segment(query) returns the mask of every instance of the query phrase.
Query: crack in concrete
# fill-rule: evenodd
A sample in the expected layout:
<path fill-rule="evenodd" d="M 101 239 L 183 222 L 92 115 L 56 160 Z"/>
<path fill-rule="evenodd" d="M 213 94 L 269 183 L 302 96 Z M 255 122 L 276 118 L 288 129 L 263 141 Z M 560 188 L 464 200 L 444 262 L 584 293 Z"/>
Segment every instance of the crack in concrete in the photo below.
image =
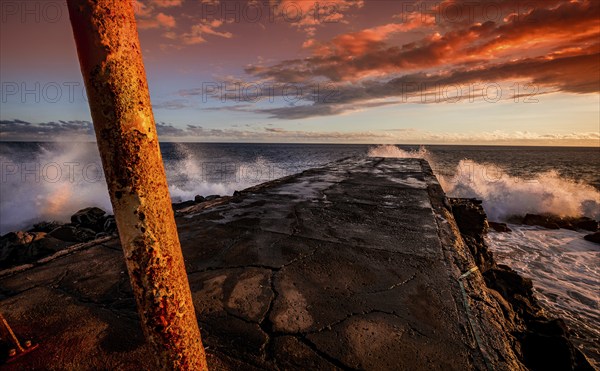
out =
<path fill-rule="evenodd" d="M 348 314 L 345 318 L 335 321 L 324 326 L 316 330 L 304 332 L 300 333 L 304 335 L 317 334 L 327 331 L 331 331 L 333 327 L 334 327 L 356 316 L 364 316 L 376 313 L 384 314 L 396 317 L 397 318 L 403 320 L 406 325 L 413 331 L 418 333 L 424 337 L 431 338 L 412 326 L 410 324 L 406 319 L 398 314 L 394 311 L 390 312 L 377 309 L 372 309 L 360 312 L 355 312 Z M 292 333 L 288 335 L 293 335 Z"/>
<path fill-rule="evenodd" d="M 262 232 L 264 232 L 283 235 L 289 237 L 295 237 L 321 243 L 335 244 L 354 247 L 367 249 L 371 250 L 388 252 L 388 253 L 404 255 L 412 258 L 416 257 L 430 260 L 435 261 L 440 261 L 443 259 L 438 256 L 426 256 L 419 254 L 409 253 L 401 251 L 387 249 L 385 248 L 380 248 L 360 243 L 352 242 L 348 242 L 342 241 L 338 239 L 325 239 L 299 234 L 294 235 L 279 231 L 267 230 L 260 228 L 254 229 L 254 230 L 259 230 Z M 254 231 L 252 229 L 245 227 L 239 227 L 240 229 L 244 229 L 250 231 Z"/>
<path fill-rule="evenodd" d="M 390 291 L 394 289 L 404 285 L 412 281 L 417 277 L 417 273 L 413 273 L 413 275 L 407 279 L 394 284 L 384 289 L 367 292 L 364 294 L 375 294 Z"/>
<path fill-rule="evenodd" d="M 100 302 L 96 301 L 86 298 L 80 296 L 60 286 L 60 282 L 56 286 L 52 287 L 47 287 L 48 289 L 56 291 L 73 299 L 84 306 L 98 308 L 103 310 L 109 312 L 114 315 L 118 318 L 125 317 L 134 319 L 139 320 L 137 313 L 135 314 L 135 318 L 126 312 L 117 310 L 111 307 L 117 301 L 110 303 Z"/>
<path fill-rule="evenodd" d="M 287 263 L 281 266 L 276 270 L 280 270 L 293 264 L 314 256 L 319 249 L 319 247 L 317 247 L 307 254 L 301 255 L 293 259 Z"/>
<path fill-rule="evenodd" d="M 267 334 L 267 338 L 266 342 L 262 345 L 261 350 L 265 355 L 265 360 L 270 359 L 274 360 L 276 357 L 274 346 L 273 339 L 275 332 L 273 328 L 273 323 L 270 318 L 275 302 L 278 298 L 279 294 L 275 287 L 275 277 L 278 272 L 274 270 L 269 278 L 270 288 L 273 294 L 266 312 L 265 311 L 265 315 L 259 324 L 260 327 L 265 334 Z"/>
<path fill-rule="evenodd" d="M 301 230 L 301 228 L 303 225 L 299 216 L 297 208 L 301 203 L 300 202 L 293 205 L 293 212 L 295 220 L 295 223 L 292 229 L 292 233 L 291 234 L 292 236 L 296 236 Z"/>
<path fill-rule="evenodd" d="M 33 262 L 5 269 L 0 271 L 0 278 L 9 277 L 37 267 L 45 265 L 55 260 L 78 253 L 79 252 L 101 244 L 114 238 L 109 236 L 82 243 L 76 243 L 68 246 L 61 250 L 56 251 L 54 254 L 41 258 Z"/>
<path fill-rule="evenodd" d="M 301 255 L 281 265 L 275 266 L 268 265 L 262 264 L 251 264 L 231 266 L 213 267 L 209 267 L 201 269 L 195 270 L 188 270 L 188 275 L 197 274 L 208 272 L 221 270 L 238 269 L 245 269 L 250 268 L 263 269 L 270 270 L 274 272 L 277 272 L 284 268 L 301 261 L 314 255 L 319 250 L 319 246 L 307 254 Z M 273 243 L 274 244 L 280 241 L 278 241 Z"/>
<path fill-rule="evenodd" d="M 280 269 L 280 267 L 275 267 L 266 265 L 258 264 L 249 264 L 245 265 L 230 266 L 216 267 L 209 267 L 201 269 L 195 270 L 188 270 L 188 275 L 197 274 L 222 270 L 243 269 L 251 268 L 271 270 L 272 271 L 276 271 Z"/>
<path fill-rule="evenodd" d="M 220 258 L 241 240 L 242 239 L 238 236 L 233 239 L 233 241 L 224 248 L 219 250 L 219 252 L 214 256 L 215 260 L 216 258 Z"/>
<path fill-rule="evenodd" d="M 228 315 L 235 318 L 240 320 L 246 323 L 256 325 L 260 325 L 260 321 L 254 321 L 252 320 L 236 314 L 232 312 L 225 306 L 224 307 L 224 312 Z"/>
<path fill-rule="evenodd" d="M 234 355 L 230 353 L 231 352 L 226 353 L 220 350 L 221 348 L 205 346 L 205 350 L 207 354 L 213 355 L 217 358 L 226 359 L 232 360 L 241 363 L 239 364 L 247 365 L 253 367 L 257 369 L 266 369 L 265 364 L 262 364 L 250 359 L 244 359 Z M 209 336 L 203 334 L 202 338 L 208 338 Z M 203 323 L 199 321 L 200 325 Z M 227 349 L 226 347 L 222 349 Z M 278 370 L 280 368 L 275 368 Z"/>
<path fill-rule="evenodd" d="M 332 356 L 318 348 L 318 346 L 307 338 L 303 336 L 295 336 L 298 340 L 308 347 L 319 356 L 323 359 L 332 364 L 336 367 L 342 370 L 354 371 L 358 371 L 359 369 L 351 367 L 347 365 L 342 361 Z"/>
<path fill-rule="evenodd" d="M 12 298 L 37 288 L 45 287 L 51 289 L 55 285 L 59 284 L 64 278 L 68 273 L 68 269 L 59 278 L 55 280 L 45 284 L 41 283 L 28 287 L 25 289 L 18 291 L 7 290 L 0 287 L 0 293 L 7 298 Z M 27 277 L 26 278 L 27 280 L 31 280 Z"/>

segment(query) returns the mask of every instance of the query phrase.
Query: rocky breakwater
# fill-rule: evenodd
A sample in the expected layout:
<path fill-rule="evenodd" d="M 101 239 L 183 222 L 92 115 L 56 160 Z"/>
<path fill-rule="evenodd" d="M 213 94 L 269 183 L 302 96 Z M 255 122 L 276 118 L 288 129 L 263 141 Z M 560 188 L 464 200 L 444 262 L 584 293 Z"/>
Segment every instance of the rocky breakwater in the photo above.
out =
<path fill-rule="evenodd" d="M 27 231 L 10 232 L 0 237 L 0 270 L 24 264 L 30 264 L 64 250 L 74 245 L 117 234 L 116 223 L 113 215 L 106 215 L 105 210 L 95 207 L 90 207 L 78 211 L 70 217 L 71 223 L 51 222 L 39 222 Z"/>
<path fill-rule="evenodd" d="M 65 252 L 70 247 L 100 239 L 117 236 L 118 232 L 114 216 L 97 207 L 87 207 L 76 212 L 70 218 L 70 224 L 57 221 L 45 221 L 34 224 L 30 229 L 10 232 L 0 237 L 0 270 L 11 268 L 21 265 L 33 264 L 41 259 L 45 259 L 58 252 Z M 205 207 L 210 207 L 214 204 L 229 198 L 218 195 L 201 196 L 197 195 L 194 200 L 172 203 L 176 215 L 181 215 L 180 211 L 192 206 L 201 204 Z"/>
<path fill-rule="evenodd" d="M 570 341 L 567 326 L 562 319 L 552 317 L 542 309 L 533 294 L 533 285 L 531 280 L 518 274 L 508 266 L 496 263 L 493 256 L 486 243 L 484 236 L 490 227 L 487 221 L 487 217 L 479 200 L 455 198 L 449 199 L 453 214 L 461 234 L 484 278 L 487 290 L 502 309 L 507 331 L 514 337 L 513 349 L 526 366 L 532 370 L 594 370 L 585 357 Z M 569 219 L 547 216 L 529 215 L 522 219 L 523 224 L 557 228 L 597 228 L 597 222 L 580 218 Z M 493 230 L 507 232 L 500 223 L 494 223 Z"/>
<path fill-rule="evenodd" d="M 232 196 L 200 198 L 174 205 L 181 245 L 210 370 L 469 370 L 586 369 L 585 361 L 569 344 L 546 342 L 545 321 L 540 319 L 527 286 L 509 270 L 496 265 L 479 235 L 478 226 L 487 224 L 483 214 L 475 215 L 472 222 L 458 224 L 451 211 L 459 215 L 457 204 L 450 203 L 426 161 L 418 159 L 349 158 L 238 192 Z M 114 238 L 66 256 L 16 272 L 0 273 L 0 307 L 17 334 L 42 344 L 37 350 L 6 366 L 7 370 L 40 369 L 106 369 L 137 370 L 152 369 L 151 351 L 142 337 L 119 240 Z M 498 286 L 488 286 L 490 271 L 496 274 Z M 546 360 L 534 351 L 534 347 L 547 349 Z M 536 321 L 525 320 L 530 308 Z M 554 354 L 567 348 L 567 357 Z"/>

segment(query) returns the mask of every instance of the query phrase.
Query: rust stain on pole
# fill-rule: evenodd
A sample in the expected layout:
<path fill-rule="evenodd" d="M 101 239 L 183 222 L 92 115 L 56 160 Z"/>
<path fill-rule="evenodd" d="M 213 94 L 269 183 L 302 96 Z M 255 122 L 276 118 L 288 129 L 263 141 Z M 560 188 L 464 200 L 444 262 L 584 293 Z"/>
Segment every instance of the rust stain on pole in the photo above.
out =
<path fill-rule="evenodd" d="M 207 370 L 205 355 L 196 318 L 178 237 L 155 125 L 137 31 L 132 2 L 128 0 L 68 0 L 68 7 L 104 171 L 126 261 L 144 332 L 150 344 L 154 346 L 160 367 L 167 369 Z"/>

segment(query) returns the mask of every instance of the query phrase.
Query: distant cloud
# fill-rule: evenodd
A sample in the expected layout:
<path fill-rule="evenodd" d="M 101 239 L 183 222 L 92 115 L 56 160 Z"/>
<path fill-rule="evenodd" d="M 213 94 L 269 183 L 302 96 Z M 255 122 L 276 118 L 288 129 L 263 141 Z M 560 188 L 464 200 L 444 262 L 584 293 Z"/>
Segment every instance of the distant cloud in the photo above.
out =
<path fill-rule="evenodd" d="M 275 6 L 274 13 L 278 15 L 291 25 L 303 31 L 310 37 L 314 36 L 318 26 L 335 23 L 347 23 L 345 13 L 352 9 L 362 8 L 364 5 L 364 0 L 330 0 L 326 1 L 316 0 L 269 0 Z"/>
<path fill-rule="evenodd" d="M 17 141 L 22 140 L 37 140 L 41 141 L 48 140 L 55 140 L 59 138 L 69 138 L 90 139 L 94 137 L 94 129 L 92 123 L 88 121 L 80 121 L 80 120 L 36 123 L 32 123 L 21 120 L 16 119 L 12 120 L 0 120 L 0 140 L 13 140 Z"/>
<path fill-rule="evenodd" d="M 150 29 L 163 27 L 164 28 L 172 28 L 176 26 L 176 22 L 174 17 L 160 12 L 155 16 L 151 18 L 143 18 L 138 21 L 138 27 L 141 29 Z"/>
<path fill-rule="evenodd" d="M 189 32 L 183 33 L 184 34 L 170 36 L 170 38 L 180 39 L 184 44 L 189 45 L 200 44 L 206 42 L 205 36 L 210 35 L 225 38 L 230 38 L 234 35 L 230 32 L 222 32 L 215 30 L 223 25 L 223 21 L 214 19 L 213 21 L 203 20 L 199 23 L 192 26 Z"/>
<path fill-rule="evenodd" d="M 465 144 L 503 144 L 574 145 L 596 145 L 600 138 L 600 133 L 591 132 L 551 133 L 539 133 L 524 131 L 507 132 L 501 131 L 466 133 L 432 132 L 411 128 L 371 131 L 332 131 L 292 130 L 281 127 L 245 125 L 243 130 L 237 127 L 214 129 L 191 124 L 184 127 L 178 127 L 169 123 L 159 122 L 155 125 L 162 141 L 220 141 L 245 142 L 249 141 L 266 142 L 339 142 L 362 143 L 431 144 L 442 143 Z M 87 121 L 65 121 L 41 123 L 31 123 L 20 120 L 2 120 L 0 124 L 0 140 L 6 141 L 13 140 L 56 141 L 67 140 L 94 140 L 93 125 Z"/>
<path fill-rule="evenodd" d="M 322 103 L 318 103 L 307 105 L 299 105 L 279 107 L 275 108 L 257 109 L 251 110 L 251 112 L 267 114 L 269 118 L 290 120 L 301 119 L 318 116 L 328 116 L 351 112 L 356 112 L 371 108 L 389 105 L 394 105 L 400 103 L 397 101 L 368 101 L 370 102 L 344 103 L 338 103 L 332 104 Z"/>
<path fill-rule="evenodd" d="M 489 132 L 461 133 L 443 132 L 437 133 L 410 128 L 376 131 L 357 131 L 349 132 L 327 131 L 291 130 L 280 127 L 266 127 L 256 130 L 243 130 L 235 128 L 227 129 L 209 129 L 189 124 L 185 129 L 176 128 L 168 124 L 161 123 L 157 127 L 160 136 L 170 140 L 223 141 L 250 141 L 331 142 L 420 144 L 452 143 L 457 144 L 495 144 L 516 145 L 520 144 L 543 145 L 594 145 L 600 138 L 600 133 L 588 132 L 575 132 L 559 134 L 554 133 L 546 134 L 524 131 L 507 132 L 498 130 Z"/>
<path fill-rule="evenodd" d="M 180 99 L 175 99 L 173 100 L 165 101 L 157 103 L 153 103 L 152 105 L 154 109 L 162 109 L 173 110 L 182 109 L 190 107 L 190 103 L 186 100 Z"/>
<path fill-rule="evenodd" d="M 181 5 L 183 2 L 183 0 L 151 0 L 150 3 L 157 6 L 158 7 L 168 7 L 181 6 Z"/>
<path fill-rule="evenodd" d="M 207 35 L 229 38 L 234 37 L 231 32 L 216 31 L 218 28 L 224 25 L 223 20 L 217 19 L 200 19 L 195 24 L 179 27 L 176 18 L 185 20 L 188 25 L 187 17 L 182 17 L 182 12 L 186 11 L 182 6 L 184 0 L 152 0 L 145 2 L 134 0 L 133 3 L 136 14 L 138 28 L 141 30 L 156 29 L 166 29 L 162 36 L 166 38 L 179 43 L 181 45 L 167 44 L 161 44 L 165 47 L 177 47 L 183 45 L 192 45 L 205 43 Z M 212 6 L 218 6 L 220 1 L 214 0 L 198 1 L 198 4 L 208 4 Z M 176 6 L 181 8 L 176 15 L 164 13 L 168 8 L 171 13 Z M 188 31 L 184 31 L 187 27 Z"/>

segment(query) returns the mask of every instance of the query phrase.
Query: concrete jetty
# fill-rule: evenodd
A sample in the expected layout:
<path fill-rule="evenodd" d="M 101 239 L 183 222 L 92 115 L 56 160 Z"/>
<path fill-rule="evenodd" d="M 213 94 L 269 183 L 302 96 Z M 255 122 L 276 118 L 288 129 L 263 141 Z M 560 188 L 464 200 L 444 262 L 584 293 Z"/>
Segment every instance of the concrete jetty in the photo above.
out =
<path fill-rule="evenodd" d="M 490 295 L 470 253 L 460 236 L 443 192 L 426 161 L 416 159 L 350 158 L 242 191 L 233 196 L 193 205 L 177 211 L 178 229 L 195 306 L 211 370 L 293 369 L 302 370 L 525 370 L 512 347 L 514 340 L 506 330 L 501 306 Z M 20 339 L 30 339 L 40 347 L 4 366 L 8 370 L 39 369 L 154 369 L 149 347 L 144 342 L 118 238 L 88 244 L 62 256 L 15 270 L 0 272 L 0 309 Z"/>

